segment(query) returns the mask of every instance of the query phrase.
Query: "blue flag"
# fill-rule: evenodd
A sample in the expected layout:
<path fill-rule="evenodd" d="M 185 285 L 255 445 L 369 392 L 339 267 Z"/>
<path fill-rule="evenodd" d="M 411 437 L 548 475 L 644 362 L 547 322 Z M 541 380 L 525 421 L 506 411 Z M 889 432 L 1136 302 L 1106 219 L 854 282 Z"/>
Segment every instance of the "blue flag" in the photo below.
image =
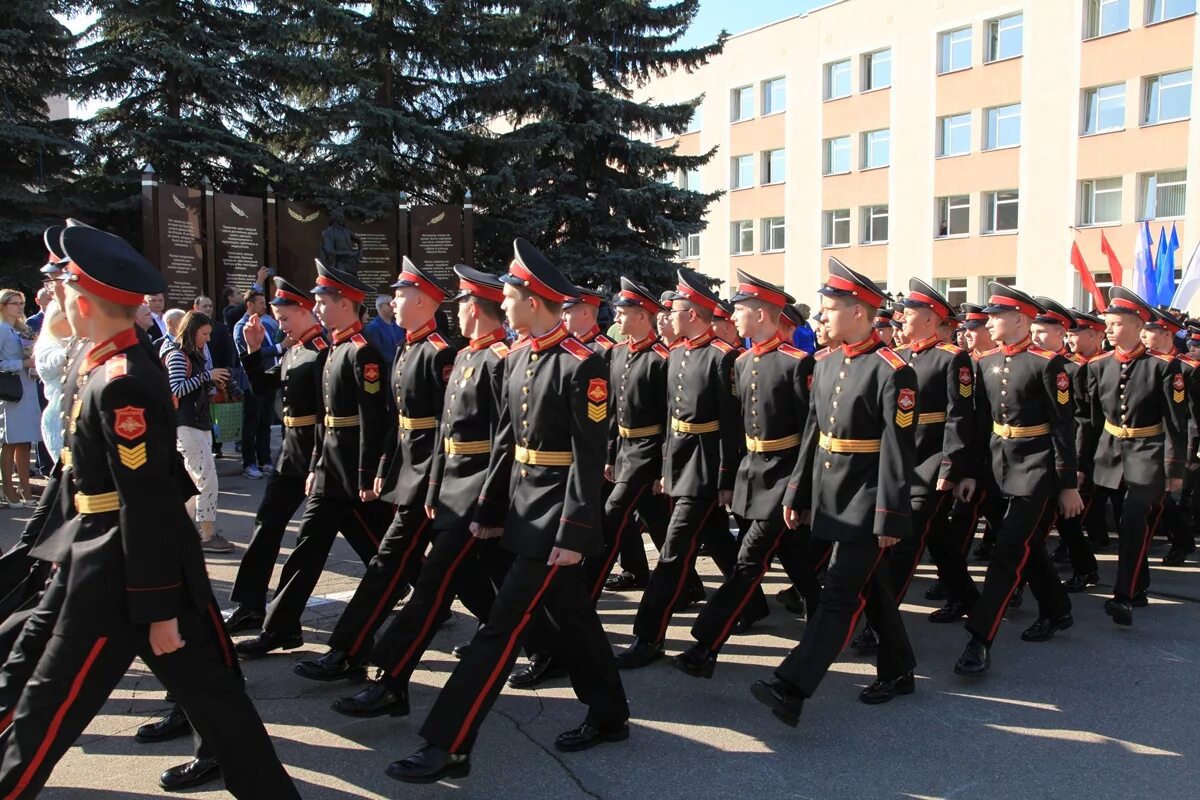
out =
<path fill-rule="evenodd" d="M 1169 239 L 1164 225 L 1160 229 L 1160 235 L 1155 260 L 1155 276 L 1156 304 L 1169 304 L 1174 294 L 1174 266 L 1172 258 L 1174 252 L 1169 250 Z"/>
<path fill-rule="evenodd" d="M 1157 304 L 1157 290 L 1154 271 L 1153 238 L 1147 222 L 1144 222 L 1136 244 L 1133 274 L 1133 289 L 1136 294 L 1152 306 Z"/>

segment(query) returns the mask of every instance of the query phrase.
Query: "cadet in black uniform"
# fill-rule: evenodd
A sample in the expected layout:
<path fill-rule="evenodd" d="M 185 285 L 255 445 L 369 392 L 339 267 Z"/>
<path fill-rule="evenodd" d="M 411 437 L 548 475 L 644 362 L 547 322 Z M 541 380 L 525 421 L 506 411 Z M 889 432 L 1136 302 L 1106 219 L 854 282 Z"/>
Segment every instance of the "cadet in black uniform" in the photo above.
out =
<path fill-rule="evenodd" d="M 563 303 L 563 312 L 562 317 L 569 334 L 602 357 L 608 362 L 610 353 L 617 343 L 602 331 L 597 322 L 599 310 L 604 298 L 599 292 L 583 287 L 576 287 L 577 295 Z"/>
<path fill-rule="evenodd" d="M 326 354 L 321 374 L 321 403 L 318 409 L 313 452 L 305 487 L 309 500 L 301 520 L 297 543 L 283 567 L 284 580 L 269 605 L 260 636 L 237 643 L 237 652 L 244 658 L 258 658 L 274 650 L 294 649 L 302 645 L 300 618 L 323 569 L 338 530 L 352 542 L 357 537 L 370 540 L 353 545 L 357 553 L 379 542 L 392 508 L 379 500 L 373 484 L 388 429 L 389 406 L 380 353 L 362 336 L 358 310 L 370 289 L 353 275 L 317 263 L 316 308 L 318 316 L 330 332 L 331 345 Z"/>
<path fill-rule="evenodd" d="M 323 681 L 360 677 L 378 628 L 416 574 L 429 539 L 430 517 L 426 514 L 425 503 L 446 392 L 457 351 L 436 329 L 436 312 L 448 293 L 435 279 L 404 256 L 400 278 L 394 283 L 396 322 L 407 331 L 405 345 L 398 351 L 390 374 L 398 416 L 389 428 L 373 491 L 397 509 L 393 521 L 329 639 L 329 650 L 317 659 L 298 663 L 293 670 L 302 677 Z"/>
<path fill-rule="evenodd" d="M 1020 635 L 1024 641 L 1045 641 L 1073 624 L 1070 601 L 1043 544 L 1056 510 L 1065 519 L 1080 514 L 1083 503 L 1078 491 L 1075 408 L 1071 398 L 1072 387 L 1065 360 L 1058 354 L 1032 345 L 1029 330 L 1034 319 L 1045 311 L 1027 293 L 991 281 L 987 328 L 1000 347 L 979 359 L 976 368 L 976 413 L 981 439 L 990 430 L 990 452 L 993 474 L 1001 492 L 1004 511 L 980 600 L 971 611 L 965 627 L 972 637 L 953 670 L 960 675 L 979 675 L 991 668 L 990 648 L 1013 595 L 1026 579 L 1039 605 L 1038 619 Z"/>
<path fill-rule="evenodd" d="M 259 717 L 246 694 L 205 573 L 204 559 L 177 484 L 173 404 L 160 367 L 150 353 L 139 346 L 132 318 L 144 295 L 164 291 L 163 279 L 126 241 L 93 228 L 77 227 L 63 232 L 62 245 L 69 258 L 66 312 L 75 335 L 94 341 L 79 371 L 81 386 L 66 434 L 72 469 L 60 495 L 77 513 L 67 523 L 71 565 L 54 631 L 16 706 L 0 773 L 0 791 L 6 797 L 32 797 L 43 787 L 53 767 L 102 706 L 135 657 L 139 655 L 184 706 L 196 730 L 219 759 L 230 792 L 239 798 L 300 797 L 277 758 Z"/>
<path fill-rule="evenodd" d="M 507 359 L 501 425 L 471 531 L 481 539 L 503 536 L 502 545 L 516 555 L 486 624 L 480 629 L 436 700 L 420 732 L 427 744 L 407 758 L 389 765 L 388 775 L 407 782 L 425 783 L 470 773 L 469 755 L 479 727 L 502 687 L 502 678 L 511 668 L 531 617 L 544 605 L 558 624 L 575 694 L 589 707 L 584 724 L 557 737 L 555 747 L 566 752 L 628 738 L 628 707 L 612 653 L 584 580 L 581 561 L 602 551 L 600 497 L 608 420 L 608 381 L 602 360 L 569 335 L 559 319 L 561 302 L 576 295 L 574 288 L 536 248 L 520 238 L 514 242 L 515 258 L 504 280 L 504 307 L 512 328 L 529 330 L 529 336 L 515 344 Z"/>
<path fill-rule="evenodd" d="M 809 412 L 796 465 L 782 502 L 785 522 L 792 528 L 811 513 L 813 536 L 834 542 L 819 605 L 808 621 L 801 641 L 775 671 L 776 680 L 755 682 L 751 693 L 787 725 L 796 726 L 804 700 L 811 697 L 834 660 L 849 641 L 870 595 L 877 595 L 879 604 L 877 679 L 859 695 L 864 702 L 879 703 L 914 690 L 912 671 L 916 665 L 903 622 L 880 564 L 888 548 L 912 531 L 909 489 L 915 465 L 914 431 L 918 412 L 916 378 L 913 370 L 872 331 L 872 317 L 885 298 L 873 282 L 834 259 L 830 259 L 830 274 L 821 290 L 822 318 L 840 349 L 828 349 L 815 364 Z"/>

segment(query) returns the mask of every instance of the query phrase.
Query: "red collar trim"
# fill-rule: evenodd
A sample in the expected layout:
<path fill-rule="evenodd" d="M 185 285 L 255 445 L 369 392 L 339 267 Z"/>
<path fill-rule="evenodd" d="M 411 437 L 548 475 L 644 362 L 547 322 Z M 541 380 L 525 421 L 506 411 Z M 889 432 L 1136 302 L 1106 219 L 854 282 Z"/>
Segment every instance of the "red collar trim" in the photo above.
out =
<path fill-rule="evenodd" d="M 1011 356 L 1025 351 L 1031 346 L 1032 342 L 1031 338 L 1027 336 L 1020 342 L 1012 346 L 1002 345 L 1000 348 L 1004 355 Z"/>
<path fill-rule="evenodd" d="M 870 336 L 865 340 L 854 345 L 842 344 L 842 352 L 848 357 L 853 358 L 871 351 L 878 345 L 882 344 L 882 340 L 877 333 L 873 330 Z"/>
<path fill-rule="evenodd" d="M 911 343 L 910 346 L 913 352 L 919 353 L 932 348 L 940 342 L 936 334 L 926 339 L 918 342 Z"/>
<path fill-rule="evenodd" d="M 532 347 L 534 352 L 540 352 L 555 346 L 570 336 L 562 323 L 543 336 L 533 338 Z"/>
<path fill-rule="evenodd" d="M 582 334 L 574 337 L 584 344 L 587 344 L 591 342 L 602 332 L 598 325 L 593 325 L 591 328 Z"/>
<path fill-rule="evenodd" d="M 657 342 L 657 336 L 652 332 L 642 340 L 630 343 L 629 348 L 634 352 L 640 352 L 649 349 Z"/>
<path fill-rule="evenodd" d="M 1146 349 L 1144 345 L 1138 344 L 1133 350 L 1125 351 L 1118 347 L 1115 348 L 1114 355 L 1119 363 L 1127 363 L 1136 359 L 1145 353 Z"/>
<path fill-rule="evenodd" d="M 777 349 L 783 343 L 779 336 L 775 334 L 765 341 L 761 343 L 754 343 L 751 349 L 754 355 L 759 356 Z"/>
<path fill-rule="evenodd" d="M 138 338 L 135 330 L 131 327 L 122 331 L 110 338 L 93 346 L 88 350 L 83 367 L 84 372 L 89 372 L 102 364 L 113 356 L 137 344 Z"/>
<path fill-rule="evenodd" d="M 714 336 L 709 329 L 699 336 L 693 339 L 688 339 L 684 341 L 686 347 L 690 350 L 696 349 L 704 346 L 713 340 Z"/>
<path fill-rule="evenodd" d="M 322 333 L 322 327 L 318 324 L 311 327 L 301 334 L 300 339 L 301 344 L 305 344 L 318 336 Z"/>
<path fill-rule="evenodd" d="M 361 332 L 363 326 L 360 321 L 356 321 L 350 326 L 343 330 L 334 330 L 332 333 L 333 344 L 339 344 L 348 340 L 353 336 Z"/>
<path fill-rule="evenodd" d="M 426 338 L 436 330 L 436 320 L 431 318 L 427 323 L 412 331 L 406 332 L 406 341 L 410 344 L 414 344 L 419 342 Z"/>
<path fill-rule="evenodd" d="M 505 337 L 505 332 L 503 328 L 499 328 L 483 336 L 471 340 L 469 346 L 472 351 L 476 351 L 488 347 L 498 341 L 502 341 Z"/>

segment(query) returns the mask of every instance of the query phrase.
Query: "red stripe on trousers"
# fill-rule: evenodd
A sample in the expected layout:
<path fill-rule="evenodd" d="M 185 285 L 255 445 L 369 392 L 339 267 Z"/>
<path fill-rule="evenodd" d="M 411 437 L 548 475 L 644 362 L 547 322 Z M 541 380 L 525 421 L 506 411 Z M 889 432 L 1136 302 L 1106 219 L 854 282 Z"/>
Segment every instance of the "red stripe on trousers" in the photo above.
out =
<path fill-rule="evenodd" d="M 214 625 L 216 637 L 220 645 L 224 659 L 226 668 L 232 668 L 234 664 L 232 652 L 229 646 L 229 640 L 223 620 L 216 608 L 215 603 L 208 606 L 209 613 Z"/>
<path fill-rule="evenodd" d="M 614 536 L 614 542 L 595 585 L 592 590 L 592 599 L 595 600 L 599 598 L 606 579 L 616 561 L 624 531 L 628 523 L 629 518 L 645 490 L 647 484 L 643 484 L 628 506 L 623 516 L 620 524 Z"/>
<path fill-rule="evenodd" d="M 665 641 L 665 636 L 672 614 L 688 578 L 690 571 L 688 566 L 692 563 L 705 525 L 716 505 L 715 498 L 712 504 L 705 513 L 697 527 L 697 531 L 688 550 L 676 588 L 665 611 L 661 622 L 657 642 Z"/>
<path fill-rule="evenodd" d="M 409 546 L 404 552 L 398 565 L 385 591 L 381 596 L 375 608 L 369 616 L 347 655 L 352 657 L 360 650 L 374 622 L 383 612 L 388 604 L 389 598 L 406 569 L 409 560 L 430 520 L 425 515 L 420 525 L 412 535 Z"/>
<path fill-rule="evenodd" d="M 470 552 L 477 539 L 472 535 L 467 540 L 459 553 L 447 568 L 440 583 L 432 605 L 423 623 L 418 635 L 389 674 L 393 677 L 397 676 L 413 656 L 426 636 L 434 621 L 449 585 L 462 562 Z"/>
<path fill-rule="evenodd" d="M 0 735 L 1 735 L 8 730 L 12 723 L 15 712 L 15 708 L 8 711 L 0 721 Z"/>
<path fill-rule="evenodd" d="M 1016 566 L 1013 584 L 1000 604 L 987 638 L 989 642 L 993 640 L 1013 595 L 1022 582 L 1023 571 L 1031 552 L 1031 541 L 1041 527 L 1041 523 L 1046 511 L 1049 499 L 1043 503 L 1043 509 L 1039 513 L 1033 527 L 1028 533 L 1024 542 L 1024 552 L 1020 561 Z"/>
<path fill-rule="evenodd" d="M 838 652 L 840 652 L 847 647 L 853 635 L 860 617 L 867 603 L 866 591 L 872 577 L 887 550 L 880 548 L 872 567 L 866 575 L 858 593 L 859 601 L 858 607 L 852 615 L 845 638 Z"/>
<path fill-rule="evenodd" d="M 760 566 L 758 579 L 752 582 L 745 595 L 729 618 L 716 640 L 709 645 L 710 651 L 716 653 L 729 636 L 732 627 L 739 618 L 754 592 L 760 584 L 762 578 L 769 566 L 780 541 L 786 530 L 786 525 L 777 537 L 775 543 L 765 554 Z"/>
<path fill-rule="evenodd" d="M 924 529 L 921 535 L 920 542 L 913 561 L 909 567 L 903 586 L 896 596 L 897 607 L 901 604 L 906 594 L 927 546 L 927 542 L 932 523 L 940 513 L 949 492 L 941 492 L 938 500 L 931 514 L 928 518 Z"/>
<path fill-rule="evenodd" d="M 1137 582 L 1141 572 L 1142 567 L 1146 559 L 1147 552 L 1155 529 L 1159 523 L 1165 507 L 1165 496 L 1164 500 L 1158 504 L 1158 511 L 1153 525 L 1148 524 L 1146 530 L 1141 548 L 1136 562 L 1134 566 L 1128 595 L 1131 600 L 1136 593 Z"/>
<path fill-rule="evenodd" d="M 965 556 L 970 549 L 970 545 L 974 538 L 977 528 L 982 506 L 986 498 L 986 490 L 978 490 L 971 506 L 971 521 L 967 529 L 967 534 L 960 545 L 960 552 Z"/>
<path fill-rule="evenodd" d="M 375 548 L 377 551 L 380 543 L 378 538 L 373 532 L 361 515 L 358 509 L 352 509 L 353 514 Z"/>

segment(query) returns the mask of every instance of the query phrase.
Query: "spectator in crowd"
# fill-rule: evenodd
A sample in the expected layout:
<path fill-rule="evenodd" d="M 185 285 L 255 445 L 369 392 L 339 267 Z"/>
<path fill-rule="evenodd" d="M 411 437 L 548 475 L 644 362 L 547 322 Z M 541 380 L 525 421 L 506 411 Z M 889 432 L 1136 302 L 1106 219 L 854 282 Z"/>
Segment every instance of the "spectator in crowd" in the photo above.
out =
<path fill-rule="evenodd" d="M 26 324 L 35 335 L 40 333 L 42 326 L 44 317 L 47 307 L 53 298 L 53 290 L 47 285 L 43 284 L 36 295 L 35 300 L 40 310 L 27 318 Z"/>
<path fill-rule="evenodd" d="M 164 333 L 164 335 L 167 339 L 174 340 L 177 336 L 181 328 L 181 325 L 186 313 L 181 309 L 173 308 L 167 310 L 161 317 Z"/>
<path fill-rule="evenodd" d="M 272 470 L 270 454 L 271 428 L 274 412 L 274 391 L 268 391 L 258 394 L 254 393 L 243 373 L 239 373 L 240 387 L 243 393 L 243 410 L 241 450 L 243 461 L 243 475 L 253 479 L 261 479 L 265 471 Z M 250 289 L 243 295 L 244 314 L 234 327 L 233 334 L 238 360 L 248 352 L 243 332 L 243 328 L 252 315 L 257 315 L 262 322 L 267 334 L 264 345 L 260 350 L 264 368 L 268 369 L 275 365 L 285 349 L 279 342 L 279 330 L 277 321 L 266 313 L 266 298 L 261 291 Z"/>
<path fill-rule="evenodd" d="M 44 317 L 49 303 L 53 300 L 54 294 L 49 281 L 44 281 L 35 298 L 39 310 L 27 318 L 26 323 L 35 336 L 41 333 Z M 53 466 L 53 462 L 58 456 L 57 450 L 53 456 L 47 448 L 44 440 L 37 444 L 37 472 L 43 475 L 48 475 Z M 36 381 L 39 410 L 43 412 L 48 404 L 42 382 Z"/>
<path fill-rule="evenodd" d="M 41 417 L 41 437 L 53 460 L 59 459 L 63 447 L 62 404 L 68 345 L 72 332 L 64 311 L 52 300 L 46 308 L 41 332 L 35 342 L 33 354 L 35 369 L 42 384 L 47 402 Z"/>
<path fill-rule="evenodd" d="M 207 347 L 207 355 L 211 366 L 228 369 L 232 367 L 234 359 L 234 346 L 232 336 L 227 326 L 216 317 L 213 300 L 202 294 L 194 300 L 192 310 L 208 317 L 212 326 L 212 334 Z"/>
<path fill-rule="evenodd" d="M 29 487 L 30 444 L 40 440 L 40 418 L 36 383 L 32 375 L 34 364 L 32 356 L 33 334 L 26 324 L 24 311 L 27 300 L 21 290 L 1 289 L 0 294 L 0 372 L 15 374 L 21 387 L 21 397 L 17 400 L 0 400 L 0 468 L 3 472 L 2 481 L 3 494 L 0 498 L 0 507 L 7 507 L 12 504 L 36 505 Z M 15 471 L 18 481 L 18 491 L 15 497 L 12 488 L 12 478 Z"/>
<path fill-rule="evenodd" d="M 161 293 L 150 295 L 145 295 L 144 300 L 149 307 L 154 324 L 147 331 L 152 341 L 157 341 L 167 334 L 167 329 L 163 320 L 163 315 L 165 307 L 165 296 Z"/>
<path fill-rule="evenodd" d="M 135 316 L 135 322 L 138 327 L 149 336 L 151 330 L 154 325 L 154 320 L 152 314 L 148 305 L 144 303 L 137 309 Z"/>
<path fill-rule="evenodd" d="M 801 322 L 796 329 L 793 342 L 794 346 L 811 354 L 816 351 L 816 341 L 815 332 L 809 323 L 811 312 L 810 305 L 798 303 L 794 306 Z"/>
<path fill-rule="evenodd" d="M 377 316 L 364 326 L 363 335 L 383 356 L 384 362 L 389 366 L 393 363 L 397 351 L 405 342 L 405 331 L 395 323 L 395 317 L 391 297 L 385 294 L 379 294 L 375 302 Z"/>
<path fill-rule="evenodd" d="M 187 502 L 199 530 L 202 550 L 211 553 L 226 553 L 232 550 L 232 545 L 215 531 L 217 507 L 217 475 L 211 447 L 212 419 L 210 409 L 210 394 L 215 385 L 222 385 L 229 380 L 229 370 L 221 368 L 206 369 L 204 351 L 212 331 L 211 321 L 206 315 L 193 311 L 184 315 L 174 340 L 175 346 L 166 350 L 164 359 L 171 391 L 177 401 L 177 446 L 183 457 L 185 468 L 200 493 Z"/>

